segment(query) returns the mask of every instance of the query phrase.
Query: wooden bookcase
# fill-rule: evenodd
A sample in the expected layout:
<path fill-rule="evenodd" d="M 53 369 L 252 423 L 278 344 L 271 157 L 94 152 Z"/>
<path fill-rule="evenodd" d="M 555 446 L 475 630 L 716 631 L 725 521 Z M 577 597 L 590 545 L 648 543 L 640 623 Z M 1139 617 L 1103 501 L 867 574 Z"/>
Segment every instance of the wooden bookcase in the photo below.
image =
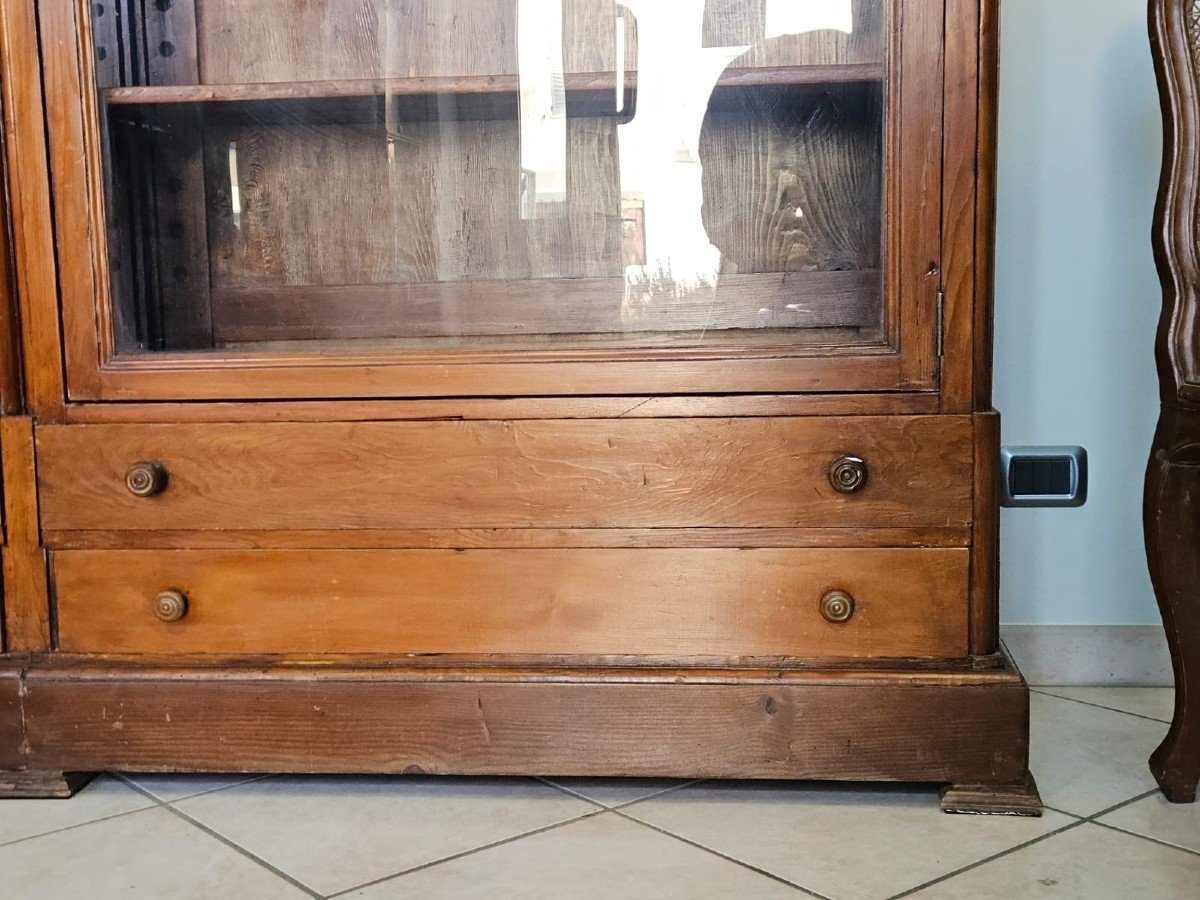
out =
<path fill-rule="evenodd" d="M 996 416 L 990 407 L 990 280 L 996 12 L 990 0 L 679 0 L 364 0 L 248 3 L 225 0 L 0 0 L 9 195 L 16 228 L 5 389 L 6 641 L 10 725 L 22 736 L 0 761 L 10 793 L 68 793 L 71 774 L 102 769 L 558 774 L 928 780 L 948 783 L 947 810 L 1039 811 L 1028 769 L 1028 690 L 996 641 Z"/>

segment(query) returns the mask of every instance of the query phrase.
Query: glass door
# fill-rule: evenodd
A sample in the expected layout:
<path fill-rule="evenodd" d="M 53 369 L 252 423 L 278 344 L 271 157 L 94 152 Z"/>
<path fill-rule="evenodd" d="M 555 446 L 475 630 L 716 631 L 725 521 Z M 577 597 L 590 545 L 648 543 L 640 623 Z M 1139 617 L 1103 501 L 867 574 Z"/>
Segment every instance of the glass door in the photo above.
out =
<path fill-rule="evenodd" d="M 64 221 L 87 219 L 92 253 L 74 261 L 89 297 L 64 295 L 72 396 L 291 396 L 492 394 L 894 390 L 933 387 L 930 270 L 937 270 L 938 222 L 904 214 L 907 207 L 934 206 L 940 190 L 940 3 L 928 0 L 119 0 L 101 0 L 42 15 L 44 35 L 74 35 L 81 52 L 78 122 L 88 191 Z M 899 103 L 908 84 L 938 87 Z M 71 203 L 58 166 L 59 203 Z"/>

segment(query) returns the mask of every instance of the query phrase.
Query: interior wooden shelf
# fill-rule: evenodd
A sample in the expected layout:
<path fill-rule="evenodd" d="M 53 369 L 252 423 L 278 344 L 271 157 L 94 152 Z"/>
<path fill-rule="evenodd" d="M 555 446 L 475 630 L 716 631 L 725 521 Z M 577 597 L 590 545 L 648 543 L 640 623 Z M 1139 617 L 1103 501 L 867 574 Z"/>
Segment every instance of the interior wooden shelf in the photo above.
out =
<path fill-rule="evenodd" d="M 647 305 L 630 320 L 622 306 L 626 279 L 605 277 L 397 284 L 319 285 L 277 287 L 235 286 L 212 291 L 214 331 L 219 342 L 429 337 L 442 334 L 464 337 L 522 334 L 620 334 L 630 332 L 668 332 L 789 329 L 878 328 L 883 274 L 876 270 L 725 275 L 713 292 L 701 291 L 691 298 L 674 298 Z"/>
<path fill-rule="evenodd" d="M 250 84 L 144 86 L 105 89 L 102 96 L 111 105 L 222 103 L 399 96 L 453 95 L 495 95 L 516 94 L 519 90 L 519 77 L 515 75 L 467 76 L 289 82 Z M 718 88 L 866 83 L 882 82 L 885 74 L 883 63 L 737 68 L 727 69 L 718 82 Z M 568 73 L 565 77 L 566 91 L 574 93 L 616 91 L 617 75 L 613 72 L 589 73 Z M 626 74 L 626 87 L 631 90 L 636 89 L 636 72 Z"/>

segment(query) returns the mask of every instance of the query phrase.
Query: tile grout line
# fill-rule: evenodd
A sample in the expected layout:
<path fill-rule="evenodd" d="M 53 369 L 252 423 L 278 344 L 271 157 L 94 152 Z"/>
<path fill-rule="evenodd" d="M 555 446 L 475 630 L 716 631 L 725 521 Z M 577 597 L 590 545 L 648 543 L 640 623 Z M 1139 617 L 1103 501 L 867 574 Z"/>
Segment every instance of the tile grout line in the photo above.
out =
<path fill-rule="evenodd" d="M 151 805 L 4 842 L 3 847 L 124 817 L 159 807 L 164 808 L 317 900 L 328 900 L 481 852 L 611 812 L 620 817 L 821 900 L 827 900 L 823 895 L 760 868 L 622 812 L 629 807 L 702 783 L 704 779 L 690 781 L 611 807 L 575 792 L 564 786 L 540 777 L 536 780 L 567 795 L 598 807 L 589 813 L 474 848 L 338 891 L 326 897 L 175 807 L 172 803 L 219 792 L 272 777 L 264 775 L 231 785 L 191 794 L 173 801 L 162 800 L 121 773 L 109 771 L 108 776 L 125 785 L 150 801 Z M 1087 816 L 1082 816 L 1049 806 L 1044 808 L 1076 820 L 1060 828 L 894 895 L 891 900 L 910 896 L 918 892 L 1083 825 L 1092 824 L 1167 848 L 1198 856 L 1200 852 L 1103 822 L 1097 819 L 1159 793 L 1154 788 Z M 1049 693 L 1056 698 L 1117 712 L 1126 712 Z M 1132 713 L 1124 714 L 1157 722 L 1162 721 Z"/>
<path fill-rule="evenodd" d="M 275 875 L 315 900 L 326 900 L 326 897 L 265 860 L 167 802 L 160 799 L 119 773 L 112 773 L 118 778 L 132 788 L 153 801 L 160 808 L 164 809 L 224 844 L 239 854 Z"/>
<path fill-rule="evenodd" d="M 153 809 L 157 805 L 175 801 L 161 801 L 151 793 L 136 786 L 132 780 L 121 772 L 103 772 L 100 777 L 108 777 L 134 790 L 147 799 L 153 801 L 151 805 L 138 808 L 60 827 L 0 843 L 0 848 L 26 841 L 59 833 Z M 188 795 L 177 800 L 191 799 L 274 776 L 270 775 L 261 775 L 236 784 Z"/>
<path fill-rule="evenodd" d="M 695 779 L 663 791 L 634 800 L 619 804 L 610 808 L 613 811 L 620 811 L 649 800 L 658 799 L 664 796 L 687 788 L 692 787 L 706 783 L 707 779 Z"/>
<path fill-rule="evenodd" d="M 549 787 L 559 790 L 574 798 L 583 800 L 601 807 L 610 811 L 621 809 L 652 799 L 656 799 L 682 789 L 703 783 L 705 779 L 696 779 L 663 789 L 632 800 L 625 801 L 614 806 L 610 806 L 541 776 L 532 776 L 538 781 Z"/>
<path fill-rule="evenodd" d="M 1052 693 L 1045 689 L 1038 689 L 1030 688 L 1031 692 L 1058 699 L 1126 715 L 1161 724 L 1171 724 L 1170 720 L 1159 719 L 1155 717 L 1107 706 L 1097 703 Z"/>
<path fill-rule="evenodd" d="M 139 808 L 104 816 L 86 821 L 64 826 L 35 834 L 0 843 L 0 847 L 6 847 L 32 840 L 53 835 L 99 823 L 106 822 L 153 809 L 155 805 L 147 805 Z M 53 801 L 39 801 L 43 802 L 55 802 Z"/>
<path fill-rule="evenodd" d="M 585 814 L 551 824 L 444 857 L 424 863 L 366 882 L 343 889 L 327 896 L 322 900 L 333 900 L 353 892 L 376 886 L 427 869 L 451 862 L 488 850 L 596 817 L 613 811 L 594 803 L 597 808 Z"/>
<path fill-rule="evenodd" d="M 756 873 L 819 900 L 831 900 L 827 896 L 814 891 L 773 873 L 667 830 L 661 827 L 639 819 L 629 814 L 614 809 L 609 811 L 626 820 L 650 829 L 682 843 Z"/>
<path fill-rule="evenodd" d="M 243 786 L 260 781 L 277 777 L 275 774 L 261 774 L 259 775 L 248 775 L 245 780 L 222 786 L 200 791 L 171 799 L 160 798 L 147 788 L 145 792 L 151 794 L 164 803 L 171 804 L 188 800 Z M 112 772 L 105 773 L 118 779 L 131 786 L 137 784 L 136 780 L 126 773 Z M 142 774 L 164 774 L 162 773 L 138 773 Z M 165 773 L 169 774 L 180 774 L 178 773 Z"/>
<path fill-rule="evenodd" d="M 1059 828 L 1020 844 L 989 856 L 891 896 L 888 900 L 899 900 L 913 895 L 975 869 L 1086 824 L 1087 820 L 1078 818 Z"/>
<path fill-rule="evenodd" d="M 1119 826 L 1099 821 L 1096 821 L 1092 823 L 1104 828 L 1129 836 L 1142 839 L 1158 845 L 1200 857 L 1200 850 L 1182 846 L 1161 839 L 1135 832 Z"/>
<path fill-rule="evenodd" d="M 1115 811 L 1159 793 L 1159 788 L 1155 787 L 1090 815 L 1082 817 L 1085 821 L 1092 821 Z"/>
<path fill-rule="evenodd" d="M 1157 793 L 1157 789 L 1153 789 L 1086 816 L 1080 816 L 1057 808 L 1044 805 L 1044 808 L 1076 820 L 1060 828 L 1028 841 L 1005 850 L 949 873 L 892 896 L 889 900 L 899 900 L 960 875 L 985 864 L 990 863 L 1048 839 L 1059 835 L 1076 827 L 1088 824 L 1104 824 L 1097 821 L 1098 817 L 1103 816 Z"/>

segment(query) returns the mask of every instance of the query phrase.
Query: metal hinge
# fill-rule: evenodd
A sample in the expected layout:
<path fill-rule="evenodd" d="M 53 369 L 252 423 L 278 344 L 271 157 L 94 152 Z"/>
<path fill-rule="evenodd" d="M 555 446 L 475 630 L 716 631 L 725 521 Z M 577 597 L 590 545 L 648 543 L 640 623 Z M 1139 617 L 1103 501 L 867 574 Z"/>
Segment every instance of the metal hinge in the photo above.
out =
<path fill-rule="evenodd" d="M 945 297 L 944 291 L 939 290 L 937 294 L 936 318 L 935 353 L 937 358 L 942 358 L 944 354 Z"/>

